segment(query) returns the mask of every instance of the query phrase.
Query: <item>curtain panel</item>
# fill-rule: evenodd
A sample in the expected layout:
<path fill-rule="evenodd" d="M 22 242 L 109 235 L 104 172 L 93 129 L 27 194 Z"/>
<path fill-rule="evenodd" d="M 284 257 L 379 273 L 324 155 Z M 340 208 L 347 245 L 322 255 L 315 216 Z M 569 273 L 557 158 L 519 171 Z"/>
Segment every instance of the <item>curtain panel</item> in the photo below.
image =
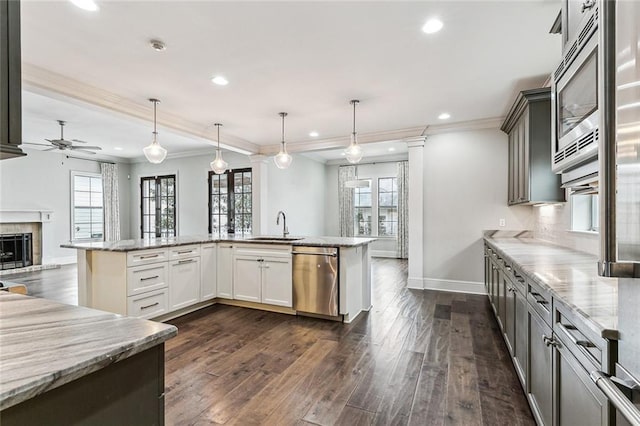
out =
<path fill-rule="evenodd" d="M 345 183 L 356 178 L 356 166 L 339 166 L 338 176 L 339 206 L 340 236 L 345 237 L 354 237 L 354 216 L 355 212 L 354 207 L 354 189 L 345 187 Z"/>
<path fill-rule="evenodd" d="M 104 228 L 104 241 L 114 241 L 120 239 L 120 224 L 119 201 L 118 178 L 118 169 L 117 164 L 100 163 L 102 179 L 103 189 Z"/>
<path fill-rule="evenodd" d="M 409 238 L 408 231 L 408 217 L 409 213 L 408 204 L 408 184 L 409 176 L 408 161 L 402 161 L 397 163 L 397 177 L 398 199 L 398 226 L 397 249 L 397 256 L 404 259 L 408 258 L 408 242 Z"/>

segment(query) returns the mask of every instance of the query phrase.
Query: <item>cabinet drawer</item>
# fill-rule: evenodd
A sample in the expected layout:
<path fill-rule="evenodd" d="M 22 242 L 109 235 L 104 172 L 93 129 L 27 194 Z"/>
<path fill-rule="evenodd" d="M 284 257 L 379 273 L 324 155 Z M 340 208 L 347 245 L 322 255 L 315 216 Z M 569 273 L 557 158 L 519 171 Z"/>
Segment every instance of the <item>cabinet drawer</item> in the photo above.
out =
<path fill-rule="evenodd" d="M 150 249 L 148 250 L 144 250 L 129 252 L 127 254 L 127 266 L 129 267 L 154 263 L 168 261 L 168 249 Z"/>
<path fill-rule="evenodd" d="M 128 307 L 127 312 L 129 316 L 144 318 L 153 318 L 161 315 L 167 313 L 168 301 L 168 293 L 166 289 L 150 292 L 135 296 L 128 297 Z"/>
<path fill-rule="evenodd" d="M 144 265 L 128 268 L 127 269 L 127 295 L 131 296 L 154 290 L 157 290 L 168 286 L 168 280 L 168 264 L 164 262 L 162 263 Z"/>
<path fill-rule="evenodd" d="M 527 280 L 527 300 L 531 307 L 540 315 L 547 325 L 551 326 L 552 322 L 552 304 L 551 306 L 552 299 L 550 294 L 548 291 L 544 290 L 535 282 Z"/>
<path fill-rule="evenodd" d="M 243 244 L 238 244 L 233 247 L 234 252 L 234 256 L 253 256 L 257 258 L 272 257 L 272 258 L 276 257 L 291 258 L 292 254 L 291 255 L 292 247 L 289 245 L 275 245 Z"/>
<path fill-rule="evenodd" d="M 585 326 L 581 324 L 571 315 L 564 311 L 565 310 L 554 305 L 554 317 L 555 321 L 553 325 L 554 332 L 564 345 L 575 357 L 588 374 L 594 370 L 607 370 L 606 366 L 603 366 L 603 343 L 601 339 L 590 336 L 591 333 L 587 331 Z"/>
<path fill-rule="evenodd" d="M 200 245 L 186 245 L 184 246 L 174 247 L 170 249 L 170 259 L 173 260 L 192 257 L 196 256 L 200 256 Z"/>

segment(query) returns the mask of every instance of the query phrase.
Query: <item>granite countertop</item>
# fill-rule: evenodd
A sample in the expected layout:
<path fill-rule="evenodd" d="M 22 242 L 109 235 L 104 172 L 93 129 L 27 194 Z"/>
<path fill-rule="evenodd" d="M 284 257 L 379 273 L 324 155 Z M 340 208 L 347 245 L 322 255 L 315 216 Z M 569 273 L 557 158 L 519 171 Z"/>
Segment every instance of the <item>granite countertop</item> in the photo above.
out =
<path fill-rule="evenodd" d="M 177 328 L 171 325 L 122 316 L 92 309 L 63 304 L 47 300 L 0 291 L 0 410 L 10 407 L 157 345 L 177 335 Z"/>
<path fill-rule="evenodd" d="M 574 250 L 528 237 L 527 234 L 519 237 L 488 233 L 484 239 L 501 257 L 518 266 L 521 271 L 544 288 L 549 290 L 554 298 L 584 319 L 584 323 L 600 336 L 615 340 L 619 339 L 618 320 L 618 279 L 599 276 L 597 272 L 597 257 L 587 253 Z"/>
<path fill-rule="evenodd" d="M 376 240 L 376 238 L 354 237 L 333 237 L 329 236 L 309 237 L 291 237 L 287 240 L 278 240 L 279 236 L 224 235 L 218 236 L 209 234 L 198 236 L 180 236 L 167 238 L 149 239 L 122 240 L 110 242 L 95 242 L 77 243 L 71 242 L 60 245 L 61 247 L 87 250 L 110 251 L 124 252 L 156 248 L 160 248 L 214 242 L 237 242 L 257 244 L 304 246 L 337 247 L 355 247 L 368 244 Z M 252 239 L 260 236 L 260 240 Z M 270 237 L 274 239 L 263 239 Z"/>

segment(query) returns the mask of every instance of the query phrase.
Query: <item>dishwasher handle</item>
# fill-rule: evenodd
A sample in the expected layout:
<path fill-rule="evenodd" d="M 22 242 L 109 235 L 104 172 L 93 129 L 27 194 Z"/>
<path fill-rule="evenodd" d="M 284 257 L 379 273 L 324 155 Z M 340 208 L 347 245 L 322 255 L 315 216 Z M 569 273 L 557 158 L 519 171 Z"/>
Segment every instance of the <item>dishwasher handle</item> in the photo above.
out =
<path fill-rule="evenodd" d="M 292 254 L 295 255 L 310 255 L 314 256 L 331 257 L 336 257 L 339 255 L 336 253 L 318 253 L 306 252 L 302 252 L 292 251 Z"/>

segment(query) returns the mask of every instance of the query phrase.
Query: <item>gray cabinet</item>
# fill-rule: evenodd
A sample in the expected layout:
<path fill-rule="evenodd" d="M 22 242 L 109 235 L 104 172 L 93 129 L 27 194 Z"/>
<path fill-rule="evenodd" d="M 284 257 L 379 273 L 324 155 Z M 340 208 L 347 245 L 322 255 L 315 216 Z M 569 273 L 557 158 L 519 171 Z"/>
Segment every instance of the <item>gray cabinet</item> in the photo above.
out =
<path fill-rule="evenodd" d="M 503 320 L 504 329 L 503 331 L 507 347 L 512 357 L 515 355 L 516 318 L 516 288 L 512 281 L 512 279 L 506 272 L 503 280 L 504 284 L 504 294 L 503 301 L 504 299 Z"/>
<path fill-rule="evenodd" d="M 528 306 L 525 296 L 518 290 L 514 292 L 515 320 L 515 334 L 514 343 L 515 347 L 513 358 L 515 368 L 522 385 L 526 390 L 527 378 L 528 339 Z"/>
<path fill-rule="evenodd" d="M 534 309 L 528 309 L 528 346 L 527 397 L 531 406 L 536 422 L 540 425 L 546 425 L 551 426 L 553 423 L 553 400 L 552 351 L 550 343 L 553 339 L 552 330 Z"/>
<path fill-rule="evenodd" d="M 21 60 L 20 27 L 20 0 L 0 0 L 0 159 L 12 158 L 25 155 L 19 147 L 22 142 L 21 97 Z"/>
<path fill-rule="evenodd" d="M 520 92 L 509 112 L 501 128 L 508 136 L 508 205 L 531 204 L 546 202 L 558 202 L 565 201 L 564 191 L 561 187 L 560 176 L 552 172 L 551 167 L 551 97 L 550 88 L 540 88 Z"/>

